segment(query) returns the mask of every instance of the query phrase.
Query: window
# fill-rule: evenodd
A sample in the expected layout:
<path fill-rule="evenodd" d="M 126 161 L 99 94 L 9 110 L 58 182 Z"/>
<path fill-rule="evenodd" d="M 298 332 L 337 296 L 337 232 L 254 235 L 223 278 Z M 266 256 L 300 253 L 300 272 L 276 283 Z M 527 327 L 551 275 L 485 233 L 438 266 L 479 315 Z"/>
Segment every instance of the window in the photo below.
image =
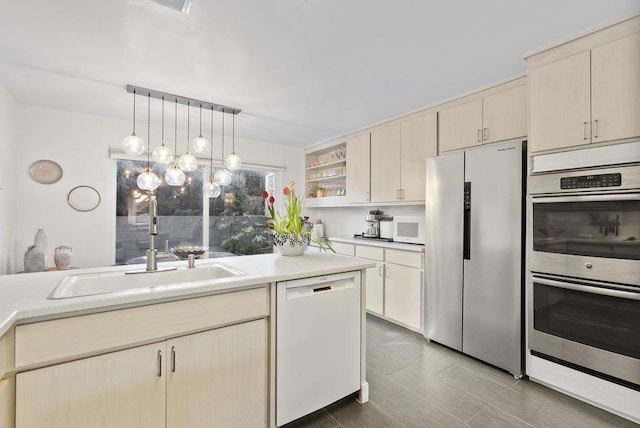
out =
<path fill-rule="evenodd" d="M 203 179 L 208 179 L 208 168 L 201 166 L 194 172 L 187 174 L 187 180 L 182 187 L 167 186 L 163 181 L 155 191 L 149 192 L 138 190 L 136 179 L 146 166 L 146 162 L 117 159 L 116 240 L 116 264 L 145 263 L 144 257 L 149 244 L 148 225 L 149 199 L 154 196 L 157 200 L 160 223 L 156 244 L 158 251 L 164 251 L 165 245 L 171 248 L 182 245 L 200 245 L 209 246 L 209 257 L 266 253 L 273 251 L 266 224 L 265 207 L 261 196 L 268 174 L 264 172 L 244 170 L 235 172 L 231 185 L 223 187 L 221 195 L 216 199 L 203 198 L 202 191 Z M 153 171 L 161 178 L 172 165 L 152 164 Z M 172 256 L 167 260 L 177 260 Z"/>

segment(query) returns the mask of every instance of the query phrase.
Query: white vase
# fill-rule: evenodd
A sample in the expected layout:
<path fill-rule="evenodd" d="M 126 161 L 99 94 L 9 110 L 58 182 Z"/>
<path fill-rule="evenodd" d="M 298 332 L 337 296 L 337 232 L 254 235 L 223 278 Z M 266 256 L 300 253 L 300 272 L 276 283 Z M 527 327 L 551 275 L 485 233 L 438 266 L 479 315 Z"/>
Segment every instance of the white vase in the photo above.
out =
<path fill-rule="evenodd" d="M 282 256 L 298 256 L 304 254 L 311 240 L 311 236 L 308 234 L 286 234 L 274 233 L 273 238 L 273 242 Z"/>
<path fill-rule="evenodd" d="M 42 251 L 39 247 L 33 246 L 29 246 L 24 256 L 24 268 L 25 272 L 40 272 L 44 271 L 45 264 L 44 261 L 44 255 Z"/>
<path fill-rule="evenodd" d="M 48 242 L 46 234 L 42 228 L 39 228 L 35 236 L 34 243 L 34 247 L 39 248 L 42 252 L 44 256 L 44 267 L 48 266 Z"/>

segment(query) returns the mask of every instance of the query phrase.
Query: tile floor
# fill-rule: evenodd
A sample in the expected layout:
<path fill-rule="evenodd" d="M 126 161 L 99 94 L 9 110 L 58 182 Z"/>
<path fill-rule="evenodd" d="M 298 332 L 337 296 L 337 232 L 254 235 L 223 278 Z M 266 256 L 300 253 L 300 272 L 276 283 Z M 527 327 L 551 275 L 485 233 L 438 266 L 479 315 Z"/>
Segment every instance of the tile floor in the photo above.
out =
<path fill-rule="evenodd" d="M 549 427 L 567 428 L 637 427 L 637 424 L 527 380 L 517 380 L 512 375 L 434 343 L 427 343 L 421 335 L 368 314 L 367 323 L 367 375 L 370 386 L 370 401 L 360 406 L 353 397 L 348 397 L 312 414 L 286 425 L 286 428 L 303 427 L 323 428 L 350 427 Z"/>

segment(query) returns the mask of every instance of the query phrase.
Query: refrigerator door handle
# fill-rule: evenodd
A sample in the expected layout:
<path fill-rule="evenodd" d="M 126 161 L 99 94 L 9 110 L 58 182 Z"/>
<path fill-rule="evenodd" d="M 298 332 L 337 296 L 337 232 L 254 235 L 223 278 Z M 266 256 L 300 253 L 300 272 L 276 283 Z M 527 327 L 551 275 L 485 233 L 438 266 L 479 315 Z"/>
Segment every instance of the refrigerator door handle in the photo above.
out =
<path fill-rule="evenodd" d="M 471 182 L 464 182 L 464 214 L 463 237 L 463 258 L 466 260 L 470 260 L 470 231 L 471 223 L 470 225 L 471 217 Z"/>

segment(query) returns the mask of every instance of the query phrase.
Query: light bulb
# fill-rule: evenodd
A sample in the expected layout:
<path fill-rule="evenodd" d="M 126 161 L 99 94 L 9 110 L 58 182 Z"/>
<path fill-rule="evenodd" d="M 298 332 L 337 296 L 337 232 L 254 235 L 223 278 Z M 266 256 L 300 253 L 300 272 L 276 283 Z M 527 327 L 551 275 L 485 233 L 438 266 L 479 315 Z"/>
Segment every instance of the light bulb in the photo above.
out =
<path fill-rule="evenodd" d="M 186 177 L 183 171 L 179 169 L 175 163 L 174 166 L 166 171 L 165 176 L 165 180 L 168 185 L 173 186 L 181 186 L 184 184 Z"/>
<path fill-rule="evenodd" d="M 241 169 L 242 165 L 242 161 L 240 157 L 234 153 L 232 153 L 227 156 L 225 160 L 225 167 L 227 170 L 234 171 Z"/>
<path fill-rule="evenodd" d="M 137 179 L 137 183 L 138 187 L 142 190 L 154 190 L 158 187 L 159 183 L 159 178 L 153 173 L 149 167 L 147 167 L 144 172 L 139 175 Z"/>
<path fill-rule="evenodd" d="M 208 140 L 201 135 L 199 135 L 199 136 L 193 139 L 190 146 L 192 152 L 196 154 L 203 154 L 209 152 L 210 148 L 210 145 Z"/>
<path fill-rule="evenodd" d="M 197 161 L 195 157 L 189 153 L 182 155 L 178 160 L 178 165 L 181 170 L 185 172 L 191 172 L 196 170 L 197 168 Z"/>
<path fill-rule="evenodd" d="M 155 148 L 152 153 L 152 158 L 155 162 L 163 164 L 169 164 L 173 162 L 174 158 L 172 151 L 167 147 L 163 144 Z"/>
<path fill-rule="evenodd" d="M 220 169 L 215 172 L 214 177 L 215 182 L 222 186 L 223 185 L 227 185 L 231 183 L 232 179 L 232 174 L 228 171 L 225 169 Z"/>
<path fill-rule="evenodd" d="M 126 137 L 122 142 L 122 146 L 125 152 L 126 153 L 132 155 L 141 155 L 146 150 L 145 144 L 143 139 L 139 137 L 134 133 L 131 135 Z"/>
<path fill-rule="evenodd" d="M 214 182 L 213 177 L 209 177 L 209 182 L 204 184 L 202 189 L 205 196 L 210 198 L 214 198 L 218 197 L 221 193 L 221 189 L 219 185 L 218 184 Z"/>

